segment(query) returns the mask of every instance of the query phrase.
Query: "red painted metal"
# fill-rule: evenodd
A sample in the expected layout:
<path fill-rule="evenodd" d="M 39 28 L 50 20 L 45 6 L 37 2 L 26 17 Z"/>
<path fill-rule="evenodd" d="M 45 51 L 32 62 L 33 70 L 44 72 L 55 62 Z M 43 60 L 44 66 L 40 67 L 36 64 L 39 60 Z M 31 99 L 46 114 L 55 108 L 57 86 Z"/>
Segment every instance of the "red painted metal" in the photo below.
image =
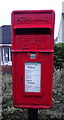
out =
<path fill-rule="evenodd" d="M 34 10 L 29 11 L 30 10 L 26 11 L 13 11 L 12 14 L 12 20 L 11 18 L 12 24 L 12 70 L 13 88 L 13 103 L 15 107 L 24 108 L 34 108 L 38 109 L 47 108 L 47 109 L 51 107 L 52 105 L 52 87 L 53 69 L 53 63 L 54 45 L 54 26 L 55 14 L 53 10 Z M 41 70 L 40 87 L 40 92 L 25 92 L 25 63 L 29 63 L 27 62 L 32 63 L 40 63 L 41 65 Z M 31 54 L 35 54 L 36 57 L 32 59 L 30 56 Z"/>

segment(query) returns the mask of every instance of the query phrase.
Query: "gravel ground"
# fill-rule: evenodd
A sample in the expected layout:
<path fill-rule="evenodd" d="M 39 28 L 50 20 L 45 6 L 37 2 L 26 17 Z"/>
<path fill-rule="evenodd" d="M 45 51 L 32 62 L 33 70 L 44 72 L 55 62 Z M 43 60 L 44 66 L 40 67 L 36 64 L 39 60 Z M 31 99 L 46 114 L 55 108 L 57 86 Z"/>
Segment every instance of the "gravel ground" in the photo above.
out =
<path fill-rule="evenodd" d="M 53 77 L 53 105 L 51 109 L 49 110 L 45 109 L 44 111 L 44 109 L 40 110 L 38 110 L 38 116 L 39 120 L 51 120 L 49 119 L 56 120 L 63 120 L 64 116 L 64 100 L 63 102 L 64 96 L 64 84 L 63 86 L 64 80 L 64 67 L 61 71 L 59 70 L 55 71 Z M 28 120 L 27 117 L 28 119 L 27 112 L 28 114 L 28 110 L 26 109 L 24 109 L 14 108 L 12 104 L 12 76 L 9 74 L 7 74 L 3 75 L 2 73 L 2 119 L 0 120 Z"/>

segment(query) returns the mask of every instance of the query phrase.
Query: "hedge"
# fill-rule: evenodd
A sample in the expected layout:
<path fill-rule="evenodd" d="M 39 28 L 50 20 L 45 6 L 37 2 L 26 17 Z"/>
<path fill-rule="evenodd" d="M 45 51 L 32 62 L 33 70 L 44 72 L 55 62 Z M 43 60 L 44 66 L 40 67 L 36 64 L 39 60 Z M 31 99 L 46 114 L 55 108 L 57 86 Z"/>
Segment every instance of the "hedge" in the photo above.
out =
<path fill-rule="evenodd" d="M 62 67 L 63 69 L 64 57 L 64 44 L 60 43 L 56 44 L 54 46 L 54 65 L 56 69 L 60 69 L 60 71 Z"/>

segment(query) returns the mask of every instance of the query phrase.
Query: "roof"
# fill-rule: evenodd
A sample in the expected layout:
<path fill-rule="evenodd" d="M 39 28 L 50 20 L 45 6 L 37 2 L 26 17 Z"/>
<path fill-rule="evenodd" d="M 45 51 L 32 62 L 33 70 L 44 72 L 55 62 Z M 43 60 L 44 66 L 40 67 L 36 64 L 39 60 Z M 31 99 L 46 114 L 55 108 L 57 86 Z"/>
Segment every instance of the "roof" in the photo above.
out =
<path fill-rule="evenodd" d="M 0 29 L 0 44 L 11 44 L 11 25 L 3 25 L 5 26 L 1 26 Z"/>
<path fill-rule="evenodd" d="M 54 41 L 56 43 L 58 39 L 58 37 L 56 37 Z"/>

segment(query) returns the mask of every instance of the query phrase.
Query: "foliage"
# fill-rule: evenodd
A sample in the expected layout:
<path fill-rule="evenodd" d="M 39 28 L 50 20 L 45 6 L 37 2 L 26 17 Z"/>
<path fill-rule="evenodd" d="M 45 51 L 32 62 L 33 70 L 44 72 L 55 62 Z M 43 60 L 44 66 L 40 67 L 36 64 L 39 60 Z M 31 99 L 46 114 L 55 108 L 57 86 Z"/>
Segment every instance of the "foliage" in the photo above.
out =
<path fill-rule="evenodd" d="M 62 67 L 63 69 L 64 56 L 64 44 L 60 43 L 56 44 L 55 43 L 54 50 L 54 64 L 56 69 L 60 69 L 60 71 Z"/>

